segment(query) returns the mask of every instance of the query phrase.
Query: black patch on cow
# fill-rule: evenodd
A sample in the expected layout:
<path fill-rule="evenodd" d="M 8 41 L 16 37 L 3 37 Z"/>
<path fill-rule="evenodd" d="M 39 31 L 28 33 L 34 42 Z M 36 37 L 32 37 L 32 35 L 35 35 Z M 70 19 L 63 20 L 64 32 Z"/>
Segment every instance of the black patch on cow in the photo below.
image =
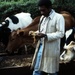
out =
<path fill-rule="evenodd" d="M 0 27 L 0 42 L 2 42 L 5 46 L 6 47 L 8 43 L 10 34 L 11 34 L 11 30 L 8 28 L 4 28 Z"/>
<path fill-rule="evenodd" d="M 13 15 L 9 17 L 12 21 L 15 25 L 16 24 L 20 21 L 19 20 L 16 16 Z"/>
<path fill-rule="evenodd" d="M 73 27 L 72 30 L 72 32 L 66 40 L 65 44 L 66 43 L 67 46 L 71 41 L 75 41 L 74 35 L 75 33 L 75 27 Z"/>
<path fill-rule="evenodd" d="M 63 50 L 66 38 L 66 36 L 65 34 L 63 38 L 61 38 L 61 41 L 60 46 L 61 50 Z"/>

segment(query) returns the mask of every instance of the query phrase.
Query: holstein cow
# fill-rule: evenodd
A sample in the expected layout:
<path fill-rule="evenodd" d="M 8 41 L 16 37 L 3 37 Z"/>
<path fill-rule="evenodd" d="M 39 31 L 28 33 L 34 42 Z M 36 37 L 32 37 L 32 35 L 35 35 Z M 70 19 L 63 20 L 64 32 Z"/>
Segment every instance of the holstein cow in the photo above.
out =
<path fill-rule="evenodd" d="M 67 31 L 66 32 L 66 40 L 64 45 L 64 49 L 62 50 L 65 50 L 61 53 L 60 57 L 60 61 L 63 63 L 67 63 L 73 59 L 75 54 L 75 27 L 73 27 L 73 28 Z M 72 49 L 72 50 L 71 51 L 71 49 Z"/>
<path fill-rule="evenodd" d="M 23 12 L 19 13 L 18 13 L 14 15 L 7 17 L 4 21 L 4 23 L 3 21 L 0 27 L 0 42 L 2 42 L 5 46 L 6 49 L 8 42 L 10 34 L 15 30 L 20 29 L 22 29 L 28 26 L 32 21 L 33 20 L 30 13 L 26 13 Z"/>
<path fill-rule="evenodd" d="M 32 21 L 31 14 L 29 13 L 20 12 L 22 13 L 18 13 L 14 15 L 7 17 L 3 23 L 2 21 L 2 26 L 8 27 L 11 31 L 12 33 L 13 30 L 17 30 L 19 27 L 21 29 L 27 27 Z"/>
<path fill-rule="evenodd" d="M 36 18 L 35 18 L 31 24 L 27 27 L 21 30 L 15 32 L 13 36 L 11 35 L 8 45 L 6 49 L 6 50 L 10 51 L 9 52 L 14 50 L 18 48 L 18 47 L 23 45 L 24 44 L 33 44 L 33 39 L 30 35 L 29 37 L 29 31 L 36 31 L 38 28 L 38 24 L 40 20 L 40 16 Z M 62 13 L 61 13 L 63 16 L 65 20 L 65 31 L 72 28 L 73 26 L 74 28 L 75 23 L 74 25 L 75 21 L 71 14 L 65 11 Z M 60 45 L 63 45 L 62 47 L 62 49 L 64 45 L 65 41 L 62 41 L 63 44 Z M 42 23 L 42 20 L 41 21 Z M 12 32 L 12 34 L 13 34 L 13 33 Z M 18 34 L 17 35 L 17 33 L 18 33 Z M 23 35 L 20 35 L 21 34 Z M 18 42 L 18 40 L 19 40 L 19 41 Z"/>
<path fill-rule="evenodd" d="M 64 47 L 65 50 L 64 51 L 60 56 L 60 63 L 68 63 L 75 58 L 75 42 L 73 41 L 72 40 L 69 44 Z"/>

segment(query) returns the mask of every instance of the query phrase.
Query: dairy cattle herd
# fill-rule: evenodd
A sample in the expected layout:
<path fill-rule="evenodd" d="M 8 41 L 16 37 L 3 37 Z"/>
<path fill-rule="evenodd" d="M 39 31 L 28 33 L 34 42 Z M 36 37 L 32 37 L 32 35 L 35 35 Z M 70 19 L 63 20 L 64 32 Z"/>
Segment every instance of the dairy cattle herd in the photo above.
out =
<path fill-rule="evenodd" d="M 8 30 L 8 34 L 9 33 L 7 44 L 5 50 L 6 51 L 9 53 L 11 53 L 18 49 L 18 47 L 21 47 L 27 44 L 34 45 L 36 46 L 37 45 L 33 43 L 34 41 L 33 37 L 29 35 L 29 31 L 36 31 L 38 29 L 38 25 L 40 20 L 40 16 L 35 17 L 32 21 L 32 19 L 29 13 L 28 12 L 26 16 L 23 16 L 23 18 L 21 17 L 22 13 L 20 16 L 20 19 L 19 20 L 15 18 L 14 20 L 16 21 L 13 27 L 13 23 L 12 22 L 15 22 L 10 19 L 13 17 L 9 17 L 4 21 L 6 22 L 2 22 L 3 25 L 1 26 L 0 31 L 1 33 L 2 29 L 6 30 L 4 29 L 9 28 L 10 32 L 10 34 Z M 61 43 L 61 48 L 64 52 L 61 53 L 60 58 L 61 62 L 66 63 L 73 59 L 74 58 L 75 44 L 74 40 L 75 36 L 74 34 L 75 32 L 74 33 L 75 20 L 73 16 L 68 12 L 67 11 L 63 11 L 59 13 L 62 14 L 65 20 L 65 37 L 62 38 Z M 70 35 L 68 35 L 68 38 L 66 33 L 70 28 L 71 30 Z M 10 23 L 7 19 L 8 19 L 11 21 Z M 9 24 L 10 24 L 10 26 L 6 25 Z M 64 48 L 65 43 L 66 45 Z M 24 19 L 25 17 L 25 21 Z M 27 21 L 26 19 L 27 17 Z M 21 26 L 22 24 L 22 28 Z M 73 40 L 72 38 L 73 36 Z M 16 15 L 17 17 L 17 14 Z M 18 22 L 20 23 L 17 23 Z M 27 26 L 24 26 L 25 25 Z M 18 26 L 20 27 L 17 27 Z"/>
<path fill-rule="evenodd" d="M 7 47 L 9 39 L 9 37 L 13 31 L 17 31 L 15 30 L 20 29 L 27 27 L 32 21 L 33 20 L 30 13 L 26 13 L 22 12 L 20 13 L 16 13 L 18 14 L 12 15 L 10 16 L 5 18 L 5 19 L 0 25 L 0 42 L 3 43 L 4 47 L 4 49 Z M 24 47 L 24 46 L 23 45 L 23 47 Z M 21 46 L 21 48 L 22 48 L 22 47 Z"/>

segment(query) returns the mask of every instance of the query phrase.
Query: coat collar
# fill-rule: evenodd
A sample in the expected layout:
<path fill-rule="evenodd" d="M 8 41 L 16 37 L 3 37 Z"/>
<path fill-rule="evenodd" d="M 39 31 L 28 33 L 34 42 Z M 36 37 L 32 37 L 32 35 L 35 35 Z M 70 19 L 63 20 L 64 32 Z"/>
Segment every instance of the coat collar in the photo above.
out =
<path fill-rule="evenodd" d="M 56 12 L 52 9 L 49 15 L 49 18 L 52 19 L 54 17 L 55 13 Z"/>

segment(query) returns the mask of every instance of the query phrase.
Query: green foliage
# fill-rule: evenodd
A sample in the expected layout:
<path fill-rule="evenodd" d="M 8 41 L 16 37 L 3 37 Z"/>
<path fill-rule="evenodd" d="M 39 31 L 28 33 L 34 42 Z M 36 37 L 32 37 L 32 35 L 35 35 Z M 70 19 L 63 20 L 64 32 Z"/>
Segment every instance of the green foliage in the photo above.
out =
<path fill-rule="evenodd" d="M 57 3 L 57 0 L 55 0 L 54 4 L 53 5 L 53 6 L 56 10 L 57 12 L 59 9 L 70 12 L 75 18 L 75 0 L 59 0 Z"/>
<path fill-rule="evenodd" d="M 0 17 L 0 22 L 4 20 L 7 16 L 10 16 L 17 13 L 22 12 L 26 12 L 31 13 L 32 18 L 37 17 L 35 16 L 39 15 L 38 6 L 37 8 L 37 3 L 35 2 L 28 1 L 26 2 L 9 2 L 11 3 L 8 2 L 4 3 L 6 2 L 2 2 L 0 6 L 0 15 L 1 19 Z"/>
<path fill-rule="evenodd" d="M 0 22 L 1 22 L 8 16 L 10 16 L 17 13 L 22 12 L 26 12 L 31 13 L 32 18 L 36 17 L 36 16 L 40 15 L 38 8 L 37 3 L 38 0 L 0 0 Z M 72 13 L 74 17 L 75 15 L 75 6 L 74 2 L 75 0 L 60 0 L 58 1 L 60 2 L 56 2 L 59 0 L 52 0 L 51 0 L 53 4 L 53 7 L 57 12 L 58 10 L 59 9 L 61 8 L 60 7 L 64 10 L 71 12 L 71 15 Z M 65 2 L 63 3 L 62 1 L 63 1 Z M 55 1 L 55 2 L 54 3 L 54 1 Z M 69 3 L 69 1 L 70 1 L 70 2 Z M 58 8 L 58 7 L 59 7 L 59 8 Z"/>

